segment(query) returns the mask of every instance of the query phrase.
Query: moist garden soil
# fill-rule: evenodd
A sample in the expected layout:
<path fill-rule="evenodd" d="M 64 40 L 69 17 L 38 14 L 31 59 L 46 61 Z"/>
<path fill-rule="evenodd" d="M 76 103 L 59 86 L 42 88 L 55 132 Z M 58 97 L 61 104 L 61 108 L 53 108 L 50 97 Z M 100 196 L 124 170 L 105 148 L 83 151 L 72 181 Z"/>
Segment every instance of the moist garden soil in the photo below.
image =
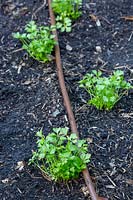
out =
<path fill-rule="evenodd" d="M 44 178 L 40 172 L 33 167 L 28 165 L 28 161 L 32 154 L 32 150 L 36 150 L 36 140 L 35 133 L 42 128 L 45 135 L 49 133 L 53 127 L 69 127 L 67 116 L 64 106 L 57 78 L 55 62 L 54 61 L 48 64 L 42 64 L 30 58 L 26 52 L 21 50 L 21 46 L 20 42 L 12 38 L 12 33 L 18 31 L 22 31 L 26 23 L 33 19 L 39 24 L 49 24 L 48 5 L 41 7 L 44 1 L 28 0 L 0 0 L 0 8 L 0 86 L 0 188 L 0 199 L 5 200 L 58 200 L 78 200 L 91 199 L 85 190 L 85 185 L 82 174 L 79 179 L 68 182 L 67 184 L 50 182 Z M 126 96 L 121 99 L 111 111 L 100 111 L 93 107 L 86 104 L 89 97 L 87 93 L 81 88 L 79 88 L 78 83 L 86 73 L 94 69 L 101 70 L 105 76 L 109 76 L 113 70 L 119 69 L 124 71 L 126 80 L 131 82 L 133 78 L 133 22 L 121 17 L 133 15 L 133 5 L 131 0 L 97 0 L 93 1 L 86 0 L 83 4 L 83 14 L 73 25 L 71 33 L 60 33 L 59 38 L 64 74 L 67 87 L 76 119 L 81 138 L 86 138 L 88 142 L 89 148 L 88 149 L 92 156 L 91 161 L 88 167 L 97 192 L 101 196 L 107 197 L 111 200 L 132 200 L 131 188 L 133 183 L 131 167 L 131 136 L 133 129 L 133 102 L 132 100 L 133 94 L 131 89 Z M 96 22 L 95 15 L 99 21 Z"/>

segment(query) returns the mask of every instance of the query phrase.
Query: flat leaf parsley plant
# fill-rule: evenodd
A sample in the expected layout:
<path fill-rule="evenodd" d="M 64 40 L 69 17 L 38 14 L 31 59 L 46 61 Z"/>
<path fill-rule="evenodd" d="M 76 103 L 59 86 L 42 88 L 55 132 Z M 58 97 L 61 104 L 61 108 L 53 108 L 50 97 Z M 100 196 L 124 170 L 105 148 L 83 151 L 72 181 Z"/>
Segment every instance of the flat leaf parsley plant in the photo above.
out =
<path fill-rule="evenodd" d="M 20 40 L 21 41 L 23 45 L 22 48 L 26 50 L 30 55 L 32 57 L 37 60 L 41 62 L 44 62 L 51 61 L 52 56 L 51 55 L 52 52 L 54 48 L 55 44 L 54 35 L 50 32 L 54 29 L 56 28 L 52 27 L 44 26 L 37 27 L 37 26 L 34 21 L 32 21 L 28 23 L 25 28 L 25 33 L 22 33 L 22 34 L 18 32 L 17 33 L 13 33 L 13 37 Z"/>
<path fill-rule="evenodd" d="M 30 158 L 29 164 L 33 164 L 40 169 L 44 176 L 48 177 L 52 180 L 59 181 L 66 181 L 73 178 L 77 178 L 79 174 L 82 170 L 86 168 L 86 163 L 90 162 L 90 154 L 87 153 L 88 151 L 87 145 L 85 140 L 78 140 L 76 134 L 71 134 L 69 137 L 68 133 L 68 129 L 66 128 L 54 128 L 52 133 L 45 137 L 42 132 L 42 130 L 38 132 L 37 132 L 36 136 L 38 137 L 37 146 L 38 144 L 38 149 L 35 153 L 34 151 L 31 160 Z"/>
<path fill-rule="evenodd" d="M 100 71 L 93 70 L 92 73 L 89 73 L 84 76 L 83 80 L 79 81 L 80 87 L 84 87 L 89 94 L 91 99 L 87 102 L 92 105 L 93 105 L 98 109 L 104 109 L 109 110 L 113 108 L 113 107 L 122 97 L 129 89 L 133 88 L 130 83 L 126 82 L 124 79 L 124 75 L 123 71 L 119 70 L 113 72 L 113 74 L 109 77 L 102 77 L 102 72 Z"/>
<path fill-rule="evenodd" d="M 65 32 L 63 31 L 69 32 L 71 31 L 72 21 L 72 20 L 76 20 L 81 14 L 80 8 L 82 4 L 82 0 L 53 0 L 52 3 L 52 7 L 56 15 L 57 15 L 56 20 L 56 27 L 62 31 L 60 32 Z"/>

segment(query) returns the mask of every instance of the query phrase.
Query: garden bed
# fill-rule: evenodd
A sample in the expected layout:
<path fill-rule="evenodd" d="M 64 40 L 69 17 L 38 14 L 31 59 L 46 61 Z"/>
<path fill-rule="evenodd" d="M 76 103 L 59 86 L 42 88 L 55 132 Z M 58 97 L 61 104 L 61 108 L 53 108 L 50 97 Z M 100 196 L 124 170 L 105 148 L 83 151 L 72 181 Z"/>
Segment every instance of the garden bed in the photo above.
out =
<path fill-rule="evenodd" d="M 132 82 L 133 76 L 132 31 L 132 21 L 125 20 L 120 17 L 132 15 L 133 8 L 129 0 L 92 1 L 86 0 L 83 5 L 83 15 L 73 24 L 72 33 L 60 33 L 59 38 L 64 74 L 67 87 L 76 119 L 81 138 L 86 138 L 89 145 L 89 151 L 92 155 L 91 162 L 88 167 L 96 188 L 98 195 L 107 197 L 112 200 L 130 200 L 132 195 L 131 192 L 132 181 L 131 174 L 131 136 L 133 129 L 133 95 L 131 91 L 117 103 L 113 110 L 109 111 L 99 111 L 95 108 L 84 103 L 88 100 L 88 94 L 81 88 L 79 88 L 78 81 L 88 72 L 94 69 L 100 69 L 107 76 L 111 74 L 114 69 L 120 69 L 124 71 L 126 80 Z M 43 132 L 47 135 L 53 127 L 64 127 L 69 125 L 58 84 L 54 61 L 48 64 L 42 64 L 28 57 L 25 51 L 20 50 L 21 44 L 16 40 L 12 38 L 12 32 L 21 31 L 27 22 L 34 18 L 38 24 L 49 24 L 48 6 L 44 6 L 40 11 L 34 12 L 39 8 L 43 2 L 37 3 L 37 1 L 30 0 L 24 1 L 25 0 L 13 1 L 1 1 L 0 17 L 1 21 L 0 26 L 1 31 L 0 36 L 1 40 L 0 49 L 0 73 L 1 77 L 0 82 L 0 110 L 0 180 L 0 196 L 2 200 L 11 199 L 19 200 L 22 199 L 47 199 L 51 200 L 62 199 L 73 199 L 78 200 L 89 199 L 89 195 L 83 192 L 85 185 L 82 175 L 78 180 L 69 181 L 67 185 L 63 184 L 50 182 L 44 179 L 40 173 L 32 167 L 27 165 L 28 161 L 32 154 L 31 150 L 36 149 L 36 139 L 35 134 L 37 130 L 43 128 Z M 100 26 L 98 26 L 91 14 L 97 16 L 100 22 Z M 18 167 L 20 160 L 22 165 Z M 97 46 L 101 47 L 98 52 Z"/>

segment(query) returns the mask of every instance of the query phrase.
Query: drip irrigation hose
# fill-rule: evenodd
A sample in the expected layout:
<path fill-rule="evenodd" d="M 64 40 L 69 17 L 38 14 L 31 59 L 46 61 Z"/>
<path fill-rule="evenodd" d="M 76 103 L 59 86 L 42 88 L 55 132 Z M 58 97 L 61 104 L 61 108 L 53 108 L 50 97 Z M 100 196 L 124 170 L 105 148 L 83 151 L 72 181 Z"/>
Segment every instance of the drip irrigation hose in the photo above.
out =
<path fill-rule="evenodd" d="M 58 42 L 58 37 L 56 29 L 55 31 L 54 29 L 53 33 L 55 37 L 55 40 L 57 44 L 55 46 L 55 54 L 56 62 L 57 72 L 59 83 L 61 90 L 64 102 L 65 107 L 68 115 L 69 123 L 70 121 L 71 130 L 72 132 L 77 134 L 77 135 L 79 139 L 79 134 L 77 128 L 76 121 L 72 110 L 70 101 L 67 90 L 65 84 L 64 76 L 62 66 L 61 60 L 60 49 Z M 83 173 L 84 179 L 86 183 L 88 189 L 92 200 L 107 200 L 107 199 L 102 197 L 98 197 L 96 193 L 88 170 L 86 166 L 86 170 L 85 168 L 82 173 Z M 55 17 L 52 8 L 51 4 L 51 0 L 48 0 L 49 11 L 51 23 L 51 25 L 54 25 L 54 27 L 56 23 L 55 21 Z"/>

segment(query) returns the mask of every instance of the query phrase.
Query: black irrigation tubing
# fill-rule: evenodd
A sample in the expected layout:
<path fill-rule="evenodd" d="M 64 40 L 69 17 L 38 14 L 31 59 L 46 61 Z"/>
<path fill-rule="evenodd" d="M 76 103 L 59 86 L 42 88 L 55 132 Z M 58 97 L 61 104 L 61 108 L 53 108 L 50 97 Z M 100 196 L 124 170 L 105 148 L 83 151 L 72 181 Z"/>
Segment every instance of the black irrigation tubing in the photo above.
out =
<path fill-rule="evenodd" d="M 72 132 L 77 134 L 77 135 L 79 139 L 79 134 L 77 128 L 76 121 L 72 110 L 70 101 L 67 90 L 65 84 L 64 76 L 62 66 L 60 52 L 60 50 L 58 42 L 58 37 L 56 29 L 55 31 L 54 29 L 53 33 L 55 37 L 55 41 L 58 43 L 55 46 L 55 54 L 56 62 L 57 72 L 59 83 L 61 90 L 64 102 L 65 108 L 66 108 Z M 92 200 L 107 200 L 107 199 L 102 197 L 98 197 L 95 190 L 88 170 L 86 166 L 86 169 L 83 170 L 83 175 Z M 48 0 L 49 10 L 50 17 L 51 23 L 51 25 L 55 25 L 55 17 L 52 8 L 51 4 L 51 0 Z"/>

